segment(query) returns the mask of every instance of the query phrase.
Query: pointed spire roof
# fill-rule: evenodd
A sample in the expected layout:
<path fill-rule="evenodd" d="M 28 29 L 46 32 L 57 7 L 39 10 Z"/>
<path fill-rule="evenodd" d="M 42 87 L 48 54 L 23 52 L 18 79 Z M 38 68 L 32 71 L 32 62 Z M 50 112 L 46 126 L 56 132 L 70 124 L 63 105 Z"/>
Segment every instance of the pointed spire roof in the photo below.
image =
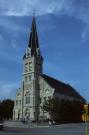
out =
<path fill-rule="evenodd" d="M 31 48 L 31 55 L 37 55 L 37 48 L 39 48 L 38 37 L 37 33 L 36 24 L 35 17 L 33 16 L 32 24 L 31 29 L 29 42 L 28 47 Z"/>

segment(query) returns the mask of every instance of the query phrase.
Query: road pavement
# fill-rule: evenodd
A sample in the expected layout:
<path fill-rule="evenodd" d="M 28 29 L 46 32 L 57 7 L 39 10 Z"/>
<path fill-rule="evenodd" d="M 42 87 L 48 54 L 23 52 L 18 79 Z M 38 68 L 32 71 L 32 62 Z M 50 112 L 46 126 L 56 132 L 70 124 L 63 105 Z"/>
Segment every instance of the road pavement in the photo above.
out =
<path fill-rule="evenodd" d="M 83 124 L 67 124 L 56 126 L 44 127 L 30 128 L 23 128 L 11 127 L 13 128 L 9 127 L 5 127 L 3 131 L 0 131 L 0 135 L 85 135 L 85 124 L 81 123 Z M 88 134 L 89 132 L 89 123 L 87 124 L 88 128 Z"/>

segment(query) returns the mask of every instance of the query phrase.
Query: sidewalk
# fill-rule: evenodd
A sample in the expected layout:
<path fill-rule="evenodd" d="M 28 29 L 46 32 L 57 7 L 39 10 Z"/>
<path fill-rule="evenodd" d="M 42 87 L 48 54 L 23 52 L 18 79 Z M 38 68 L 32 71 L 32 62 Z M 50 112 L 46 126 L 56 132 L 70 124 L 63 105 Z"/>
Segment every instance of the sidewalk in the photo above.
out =
<path fill-rule="evenodd" d="M 26 128 L 30 128 L 43 127 L 49 127 L 48 123 L 31 123 L 33 122 L 24 123 L 20 121 L 15 121 L 11 120 L 9 121 L 4 121 L 4 126 L 7 127 L 15 127 Z"/>
<path fill-rule="evenodd" d="M 4 121 L 4 127 L 14 127 L 18 128 L 16 127 L 21 128 L 35 128 L 46 127 L 56 127 L 54 126 L 59 127 L 66 127 L 70 126 L 70 127 L 74 125 L 82 125 L 82 127 L 85 127 L 85 124 L 83 123 L 77 123 L 65 124 L 55 125 L 51 125 L 49 126 L 49 124 L 45 122 L 45 123 L 40 122 L 42 123 L 31 123 L 33 122 L 24 123 L 20 121 L 8 120 L 10 121 Z"/>

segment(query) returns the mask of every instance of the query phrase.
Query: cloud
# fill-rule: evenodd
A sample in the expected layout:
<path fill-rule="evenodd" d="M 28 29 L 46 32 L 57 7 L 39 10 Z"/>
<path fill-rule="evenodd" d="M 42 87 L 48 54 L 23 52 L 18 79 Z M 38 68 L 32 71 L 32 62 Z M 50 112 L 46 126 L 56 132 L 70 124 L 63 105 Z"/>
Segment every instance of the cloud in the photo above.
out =
<path fill-rule="evenodd" d="M 0 97 L 1 99 L 8 98 L 14 98 L 16 91 L 17 87 L 17 83 L 12 83 L 10 84 L 5 84 L 1 86 L 0 87 Z"/>
<path fill-rule="evenodd" d="M 3 40 L 3 37 L 1 33 L 0 34 L 0 50 L 2 48 L 2 44 L 1 44 Z"/>
<path fill-rule="evenodd" d="M 0 16 L 8 16 L 10 17 L 15 16 L 20 18 L 24 16 L 32 16 L 33 14 L 34 9 L 37 16 L 42 15 L 52 14 L 60 16 L 62 15 L 66 15 L 71 16 L 82 21 L 82 23 L 84 23 L 86 25 L 82 33 L 81 37 L 83 41 L 86 41 L 88 39 L 89 27 L 89 0 L 42 0 L 44 1 L 40 0 L 14 0 L 16 1 L 8 0 L 1 0 L 0 3 Z M 21 28 L 19 24 L 14 20 L 10 20 L 10 18 L 6 18 L 2 19 L 1 17 L 0 24 L 1 26 L 5 28 L 11 29 L 15 31 L 21 31 Z"/>
<path fill-rule="evenodd" d="M 16 1 L 8 0 L 2 0 L 4 1 L 0 1 L 0 15 L 13 16 L 29 16 L 33 14 L 33 11 L 34 9 L 37 15 L 42 15 L 51 13 L 56 14 L 64 14 L 71 15 L 87 23 L 88 21 L 89 23 L 89 16 L 88 18 L 89 12 L 89 0 L 44 0 L 46 1 L 38 0 L 29 0 L 31 1 L 27 0 L 23 1 L 24 0 L 14 0 Z"/>
<path fill-rule="evenodd" d="M 82 37 L 84 41 L 87 37 L 88 39 L 89 29 L 89 0 L 14 0 L 16 1 L 8 0 L 0 0 L 0 31 L 2 30 L 2 33 L 0 32 L 0 48 L 2 44 L 3 46 L 6 50 L 6 51 L 2 51 L 1 49 L 0 54 L 1 58 L 5 58 L 7 61 L 10 60 L 14 61 L 15 62 L 19 61 L 20 58 L 17 57 L 17 54 L 13 53 L 13 57 L 11 57 L 12 55 L 8 53 L 10 51 L 11 47 L 17 52 L 18 50 L 18 46 L 21 45 L 22 47 L 22 44 L 23 40 L 21 40 L 22 42 L 19 43 L 20 39 L 19 35 L 21 34 L 21 33 L 25 33 L 24 27 L 26 27 L 26 23 L 27 22 L 23 23 L 26 18 L 21 20 L 19 20 L 25 16 L 30 16 L 33 14 L 33 10 L 35 10 L 36 13 L 34 14 L 38 15 L 42 15 L 53 14 L 58 16 L 61 15 L 66 15 L 71 16 L 82 21 L 86 25 L 82 34 Z M 48 61 L 45 64 L 45 72 L 51 74 L 56 77 L 59 76 L 64 79 L 61 74 L 59 75 L 58 73 L 57 75 L 55 74 L 60 72 L 58 71 L 61 71 L 57 66 Z M 1 90 L 0 96 L 6 97 L 12 94 L 13 91 L 16 86 L 15 84 L 8 84 L 1 86 L 0 90 Z M 51 20 L 48 29 L 52 27 L 53 29 L 52 22 Z M 4 36 L 4 40 L 1 45 L 1 41 Z M 14 17 L 18 17 L 19 18 L 14 18 Z M 49 22 L 48 20 L 47 24 Z M 8 41 L 9 39 L 10 41 L 10 42 Z M 56 71 L 56 73 L 53 72 Z M 15 40 L 16 37 L 16 42 Z M 19 54 L 21 55 L 20 52 Z M 50 69 L 51 66 L 51 71 Z M 22 26 L 23 24 L 23 28 Z M 3 30 L 1 29 L 3 28 Z M 20 34 L 18 33 L 20 32 Z M 11 40 L 12 38 L 12 42 Z M 7 53 L 5 52 L 7 51 Z M 52 19 L 53 21 L 53 18 Z M 23 39 L 23 36 L 22 38 Z"/>
<path fill-rule="evenodd" d="M 3 30 L 3 27 L 5 31 L 6 29 L 9 34 L 11 30 L 14 31 L 21 31 L 22 29 L 21 25 L 20 27 L 21 23 L 21 20 L 19 25 L 18 21 L 17 23 L 17 17 L 5 16 L 1 16 L 0 19 L 0 26 Z M 19 18 L 18 19 L 19 21 Z M 24 30 L 25 29 L 23 29 L 23 30 Z"/>
<path fill-rule="evenodd" d="M 10 63 L 8 62 L 13 62 L 20 63 L 21 59 L 22 58 L 18 55 L 17 51 L 16 53 L 12 53 L 13 57 L 11 57 L 11 53 L 6 52 L 4 51 L 0 51 L 0 57 L 1 57 L 0 61 L 1 59 L 5 62 L 3 63 L 7 62 Z M 15 48 L 15 50 L 16 50 L 16 49 Z M 17 55 L 16 56 L 16 54 L 17 54 Z"/>
<path fill-rule="evenodd" d="M 0 40 L 4 39 L 3 38 L 1 34 L 0 35 Z"/>
<path fill-rule="evenodd" d="M 34 9 L 37 16 L 42 15 L 52 14 L 57 15 L 66 15 L 71 16 L 82 21 L 84 24 L 89 25 L 89 4 L 89 0 L 44 0 L 46 1 L 38 0 L 24 0 L 26 1 L 20 0 L 16 0 L 12 2 L 12 0 L 7 0 L 9 1 L 2 0 L 4 1 L 0 1 L 0 15 L 3 16 L 16 16 L 20 17 L 27 16 L 32 16 L 33 14 Z M 5 18 L 0 20 L 0 25 L 9 29 L 11 29 L 15 31 L 21 31 L 21 28 L 19 24 L 12 20 L 9 21 L 10 18 Z M 84 28 L 83 32 L 81 38 L 82 36 L 83 41 L 86 41 L 87 37 L 87 34 L 89 30 L 89 26 L 86 28 Z M 6 22 L 8 23 L 5 23 Z"/>
<path fill-rule="evenodd" d="M 86 25 L 86 26 L 83 31 L 81 36 L 83 41 L 85 42 L 89 37 L 89 25 Z"/>

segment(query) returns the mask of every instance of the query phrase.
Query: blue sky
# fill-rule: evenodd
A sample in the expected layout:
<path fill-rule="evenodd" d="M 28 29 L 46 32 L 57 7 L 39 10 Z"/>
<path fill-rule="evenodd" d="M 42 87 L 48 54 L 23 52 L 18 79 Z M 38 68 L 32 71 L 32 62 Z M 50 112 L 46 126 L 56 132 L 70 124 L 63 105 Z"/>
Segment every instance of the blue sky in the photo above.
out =
<path fill-rule="evenodd" d="M 14 98 L 16 93 L 16 89 L 20 87 L 21 83 L 22 75 L 22 58 L 26 49 L 28 42 L 31 24 L 32 18 L 33 10 L 35 10 L 37 26 L 41 51 L 44 58 L 44 73 L 45 73 L 55 78 L 71 85 L 83 96 L 89 101 L 89 0 L 29 0 L 16 0 L 12 2 L 12 0 L 0 0 L 0 99 L 9 98 Z"/>

